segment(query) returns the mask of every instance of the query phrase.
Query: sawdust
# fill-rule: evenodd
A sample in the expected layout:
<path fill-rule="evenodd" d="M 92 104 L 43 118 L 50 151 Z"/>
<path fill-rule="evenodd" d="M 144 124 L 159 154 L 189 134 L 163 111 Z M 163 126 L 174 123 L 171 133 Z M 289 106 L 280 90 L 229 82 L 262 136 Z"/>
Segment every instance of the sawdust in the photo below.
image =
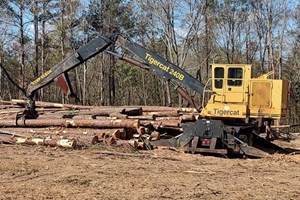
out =
<path fill-rule="evenodd" d="M 35 146 L 0 145 L 0 199 L 120 199 L 251 199 L 299 199 L 300 193 L 300 154 L 291 155 L 274 154 L 262 159 L 229 159 L 220 157 L 186 154 L 180 152 L 159 149 L 142 153 L 152 156 L 135 157 L 123 155 L 103 155 L 98 152 L 107 151 L 135 154 L 141 153 L 127 147 L 116 148 L 100 146 L 95 146 L 89 149 L 73 150 Z M 300 140 L 293 142 L 294 147 L 300 147 Z"/>

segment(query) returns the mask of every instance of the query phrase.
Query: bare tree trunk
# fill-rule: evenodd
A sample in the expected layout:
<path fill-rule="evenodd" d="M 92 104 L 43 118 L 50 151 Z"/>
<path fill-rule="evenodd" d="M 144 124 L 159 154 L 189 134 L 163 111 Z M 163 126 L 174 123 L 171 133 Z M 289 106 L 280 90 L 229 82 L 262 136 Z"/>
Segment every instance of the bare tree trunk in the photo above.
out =
<path fill-rule="evenodd" d="M 167 102 L 167 106 L 172 106 L 172 102 L 170 88 L 170 83 L 168 81 L 164 82 L 166 83 L 166 92 Z M 179 102 L 179 106 L 181 106 L 181 101 Z M 181 97 L 179 94 L 179 98 Z M 178 99 L 180 100 L 182 99 Z"/>
<path fill-rule="evenodd" d="M 35 60 L 34 73 L 34 77 L 38 77 L 39 71 L 39 51 L 38 36 L 39 32 L 38 34 L 38 2 L 39 1 L 35 0 L 34 4 L 34 8 L 33 12 L 34 16 L 34 35 L 35 51 Z M 38 99 L 38 92 L 39 91 L 35 92 L 35 99 Z"/>
<path fill-rule="evenodd" d="M 75 68 L 75 73 L 76 81 L 77 91 L 78 97 L 81 103 L 83 102 L 83 90 L 81 84 L 80 75 L 79 77 L 79 72 L 78 68 Z M 84 65 L 86 65 L 85 63 Z"/>
<path fill-rule="evenodd" d="M 86 97 L 87 99 L 86 93 L 87 87 L 86 83 L 87 75 L 87 71 L 88 67 L 86 62 L 85 61 L 83 68 L 83 79 L 82 96 L 82 104 L 85 105 L 86 105 Z M 85 43 L 88 43 L 88 39 L 87 26 L 86 15 L 85 11 L 83 15 L 84 17 L 83 28 L 85 35 L 86 33 L 85 39 Z"/>
<path fill-rule="evenodd" d="M 100 105 L 104 105 L 104 64 L 102 60 L 100 65 L 99 84 L 99 89 L 100 101 Z M 104 58 L 104 55 L 102 53 L 101 57 L 103 61 Z"/>
<path fill-rule="evenodd" d="M 206 78 L 208 81 L 209 77 L 209 57 L 210 53 L 209 46 L 209 27 L 208 22 L 209 24 L 208 19 L 208 6 L 209 8 L 208 4 L 208 0 L 206 0 L 205 3 L 205 18 L 204 16 L 205 24 L 205 46 L 206 56 L 205 60 L 206 64 Z M 200 74 L 201 76 L 201 71 Z"/>
<path fill-rule="evenodd" d="M 282 51 L 283 41 L 284 33 L 286 29 L 287 21 L 287 1 L 285 0 L 283 2 L 284 6 L 283 15 L 283 19 L 282 26 L 281 30 L 283 30 L 279 33 L 278 56 L 278 78 L 281 79 L 282 77 L 282 67 L 283 63 L 282 58 Z"/>
<path fill-rule="evenodd" d="M 64 28 L 65 24 L 64 20 L 65 14 L 65 4 L 64 0 L 62 0 L 60 1 L 61 5 L 61 22 L 60 20 L 61 28 L 60 42 L 61 46 L 61 53 L 62 59 L 65 58 L 65 40 L 66 36 L 65 27 Z"/>
<path fill-rule="evenodd" d="M 20 11 L 19 15 L 20 19 L 19 23 L 20 39 L 20 52 L 19 63 L 20 67 L 19 72 L 19 80 L 21 88 L 25 88 L 25 43 L 24 26 L 23 18 L 24 12 L 24 6 L 21 2 L 20 7 Z M 19 93 L 19 98 L 21 98 L 23 94 L 20 90 Z"/>
<path fill-rule="evenodd" d="M 61 18 L 60 25 L 61 23 L 61 33 L 60 37 L 61 51 L 61 56 L 63 60 L 65 57 L 65 40 L 66 36 L 65 25 L 65 19 L 64 21 L 65 13 L 65 2 L 64 0 L 60 0 Z M 60 91 L 61 97 L 61 101 L 62 103 L 66 103 L 65 100 L 65 96 L 62 91 L 61 93 Z"/>
<path fill-rule="evenodd" d="M 267 21 L 267 25 L 268 41 L 268 65 L 269 63 L 268 67 L 270 71 L 270 69 L 274 72 L 273 77 L 274 79 L 275 73 L 274 65 L 273 52 L 273 42 L 272 27 L 271 29 L 272 23 L 272 19 L 270 18 Z M 270 17 L 272 16 L 268 16 Z"/>
<path fill-rule="evenodd" d="M 3 81 L 3 77 L 2 68 L 0 68 L 0 99 L 3 99 L 4 87 Z M 4 41 L 0 40 L 0 64 L 1 66 L 4 62 L 4 57 L 3 46 L 3 42 Z"/>
<path fill-rule="evenodd" d="M 268 46 L 268 65 L 269 69 L 270 69 L 274 72 L 273 77 L 274 79 L 275 75 L 274 63 L 273 54 L 273 30 L 272 26 L 273 22 L 273 13 L 272 2 L 271 5 L 267 6 L 268 10 L 267 24 L 267 28 Z"/>
<path fill-rule="evenodd" d="M 88 64 L 84 63 L 83 70 L 83 80 L 82 95 L 82 104 L 85 105 L 86 103 L 86 85 L 87 71 L 87 65 Z"/>
<path fill-rule="evenodd" d="M 45 17 L 47 12 L 46 9 L 47 4 L 46 1 L 43 1 L 42 10 L 43 15 L 42 18 L 42 30 L 41 47 L 41 73 L 43 74 L 45 71 L 45 67 L 46 55 L 45 50 L 46 52 L 46 19 Z M 40 90 L 40 99 L 43 100 L 44 98 L 44 91 L 42 87 Z"/>
<path fill-rule="evenodd" d="M 114 58 L 110 55 L 109 56 L 109 74 L 108 78 L 109 82 L 109 96 L 108 100 L 109 105 L 114 105 L 115 101 L 115 62 Z"/>
<path fill-rule="evenodd" d="M 146 75 L 142 74 L 142 87 L 144 92 L 142 93 L 143 95 L 143 103 L 146 107 L 147 103 L 147 94 L 146 90 L 147 92 L 146 87 L 145 80 L 145 76 Z"/>
<path fill-rule="evenodd" d="M 1 101 L 3 98 L 2 94 L 3 96 L 4 87 L 3 89 L 3 85 L 2 82 L 3 84 L 2 76 L 3 78 L 2 73 L 2 69 L 0 69 L 0 97 Z M 1 66 L 1 61 L 0 64 Z"/>

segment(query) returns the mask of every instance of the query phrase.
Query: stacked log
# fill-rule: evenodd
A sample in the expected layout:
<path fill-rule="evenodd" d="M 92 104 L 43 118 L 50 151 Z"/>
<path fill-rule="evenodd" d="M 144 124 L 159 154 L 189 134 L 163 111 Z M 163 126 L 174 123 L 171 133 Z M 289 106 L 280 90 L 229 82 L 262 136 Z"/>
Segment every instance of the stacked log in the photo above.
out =
<path fill-rule="evenodd" d="M 60 104 L 48 102 L 36 102 L 36 109 L 40 115 L 37 119 L 15 120 L 16 113 L 23 111 L 27 101 L 21 100 L 13 100 L 11 101 L 0 101 L 0 143 L 15 144 L 58 146 L 62 146 L 68 144 L 65 140 L 69 142 L 69 148 L 91 146 L 97 143 L 110 144 L 108 145 L 126 142 L 136 148 L 143 149 L 151 149 L 150 140 L 159 140 L 162 135 L 168 134 L 177 135 L 182 132 L 182 123 L 195 121 L 199 113 L 195 109 L 153 106 L 86 106 L 67 104 Z"/>

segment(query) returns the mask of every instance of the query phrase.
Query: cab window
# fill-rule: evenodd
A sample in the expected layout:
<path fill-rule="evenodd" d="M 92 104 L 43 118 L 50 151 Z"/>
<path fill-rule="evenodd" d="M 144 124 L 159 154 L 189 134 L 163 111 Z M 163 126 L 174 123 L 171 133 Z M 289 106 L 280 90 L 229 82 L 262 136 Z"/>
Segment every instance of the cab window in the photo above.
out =
<path fill-rule="evenodd" d="M 228 71 L 228 76 L 227 85 L 230 86 L 240 86 L 242 85 L 243 73 L 243 68 L 229 68 Z"/>
<path fill-rule="evenodd" d="M 223 88 L 224 71 L 224 68 L 220 67 L 216 67 L 214 70 L 214 82 L 215 88 L 219 89 L 222 88 Z"/>

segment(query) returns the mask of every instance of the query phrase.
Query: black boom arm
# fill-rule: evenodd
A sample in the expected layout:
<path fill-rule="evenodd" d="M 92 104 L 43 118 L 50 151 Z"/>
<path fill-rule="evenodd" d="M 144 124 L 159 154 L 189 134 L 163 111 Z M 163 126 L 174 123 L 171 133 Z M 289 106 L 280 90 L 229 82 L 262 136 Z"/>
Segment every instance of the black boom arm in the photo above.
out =
<path fill-rule="evenodd" d="M 145 62 L 146 62 L 152 72 L 167 80 L 174 80 L 179 83 L 202 95 L 204 87 L 204 85 L 195 78 L 177 66 L 176 66 L 168 61 L 162 57 L 135 43 L 120 36 L 119 36 L 117 41 L 115 42 L 119 45 L 125 49 L 129 50 L 131 52 L 136 55 Z"/>
<path fill-rule="evenodd" d="M 145 64 L 131 59 L 124 59 L 128 62 L 141 67 L 146 68 L 177 86 L 176 90 L 189 102 L 193 103 L 195 107 L 197 107 L 187 93 L 178 85 L 181 84 L 202 95 L 203 91 L 204 85 L 185 71 L 156 54 L 133 42 L 124 38 L 118 34 L 114 33 L 110 33 L 103 36 L 99 36 L 77 50 L 71 55 L 30 83 L 26 92 L 27 102 L 27 106 L 24 112 L 17 115 L 17 121 L 20 116 L 24 119 L 33 118 L 37 118 L 37 113 L 35 110 L 34 93 L 38 90 L 54 81 L 56 81 L 61 88 L 67 93 L 72 90 L 68 79 L 67 72 L 87 61 L 87 60 L 104 51 L 110 46 L 116 43 L 123 48 L 128 50 L 138 56 Z M 174 84 L 175 82 L 180 84 Z"/>
<path fill-rule="evenodd" d="M 109 33 L 104 36 L 99 36 L 77 50 L 71 55 L 47 71 L 30 83 L 26 91 L 27 103 L 26 109 L 22 113 L 18 113 L 16 119 L 16 125 L 19 118 L 28 119 L 33 118 L 37 118 L 38 115 L 35 109 L 35 105 L 34 96 L 35 92 L 40 89 L 49 84 L 55 80 L 59 83 L 61 83 L 62 88 L 65 92 L 67 88 L 71 88 L 68 79 L 67 72 L 85 62 L 89 59 L 102 52 L 107 49 L 110 45 L 114 44 L 116 39 L 118 35 L 113 33 Z"/>
<path fill-rule="evenodd" d="M 89 59 L 102 52 L 106 49 L 112 44 L 114 43 L 117 36 L 116 34 L 108 34 L 104 36 L 99 36 L 88 43 L 82 47 L 76 50 L 77 51 L 46 72 L 29 84 L 26 94 L 27 98 L 33 98 L 34 94 L 36 91 L 52 82 L 56 78 L 62 74 L 67 72 L 88 60 Z"/>

